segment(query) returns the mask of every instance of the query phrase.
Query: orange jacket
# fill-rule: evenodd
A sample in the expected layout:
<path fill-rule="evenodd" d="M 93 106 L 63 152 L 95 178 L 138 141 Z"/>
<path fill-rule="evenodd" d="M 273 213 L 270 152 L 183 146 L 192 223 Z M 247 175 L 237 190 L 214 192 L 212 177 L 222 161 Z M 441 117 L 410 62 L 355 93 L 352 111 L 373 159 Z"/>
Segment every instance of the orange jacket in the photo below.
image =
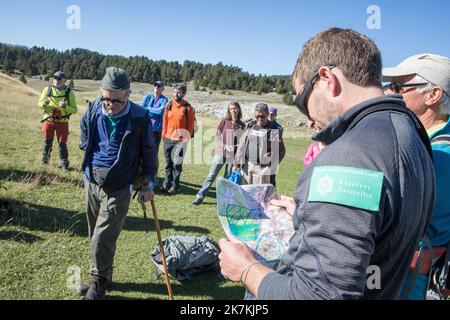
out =
<path fill-rule="evenodd" d="M 167 102 L 165 108 L 163 120 L 162 137 L 170 140 L 175 141 L 189 140 L 193 133 L 194 129 L 195 115 L 194 108 L 185 101 L 184 100 L 180 103 L 178 103 L 174 100 Z M 168 107 L 171 102 L 172 102 L 171 110 L 169 112 Z M 187 115 L 186 117 L 185 110 L 185 106 L 187 106 Z M 187 136 L 187 131 L 191 135 Z"/>

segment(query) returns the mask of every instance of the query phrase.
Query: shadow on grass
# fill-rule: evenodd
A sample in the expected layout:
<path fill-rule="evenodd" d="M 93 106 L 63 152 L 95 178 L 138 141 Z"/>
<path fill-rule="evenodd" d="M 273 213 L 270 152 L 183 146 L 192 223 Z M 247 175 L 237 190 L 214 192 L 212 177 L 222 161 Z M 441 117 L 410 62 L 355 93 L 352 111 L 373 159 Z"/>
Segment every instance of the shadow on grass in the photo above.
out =
<path fill-rule="evenodd" d="M 18 242 L 24 242 L 29 244 L 33 243 L 37 241 L 41 241 L 43 239 L 41 238 L 33 235 L 29 233 L 13 231 L 0 231 L 0 240 L 10 240 Z"/>
<path fill-rule="evenodd" d="M 185 186 L 187 188 L 189 188 L 198 190 L 203 186 L 201 185 L 194 184 L 184 181 L 180 181 L 180 185 Z"/>
<path fill-rule="evenodd" d="M 51 173 L 39 170 L 37 171 L 27 171 L 12 169 L 11 170 L 5 169 L 0 169 L 0 180 L 11 181 L 21 183 L 25 183 L 34 184 L 37 186 L 43 186 L 50 185 L 54 183 L 67 183 L 73 186 L 79 186 L 80 181 L 81 177 L 77 179 L 67 177 L 62 174 Z M 73 167 L 70 171 L 77 171 Z"/>
<path fill-rule="evenodd" d="M 175 197 L 178 195 L 185 195 L 192 196 L 193 200 L 195 198 L 198 192 L 201 188 L 203 186 L 200 186 L 184 182 L 180 182 L 180 186 L 177 195 L 170 195 L 166 193 L 161 191 L 159 187 L 155 189 L 155 193 L 160 196 L 169 198 L 171 197 Z M 214 198 L 215 198 L 216 193 L 215 192 L 216 190 L 213 186 L 209 191 L 208 196 Z"/>
<path fill-rule="evenodd" d="M 180 182 L 180 193 L 186 195 L 191 195 L 195 197 L 196 196 L 198 192 L 202 187 L 201 185 L 197 185 L 186 182 Z M 209 189 L 207 197 L 208 196 L 214 198 L 215 198 L 216 194 L 216 190 L 215 186 L 216 180 L 213 184 L 213 186 Z"/>
<path fill-rule="evenodd" d="M 150 210 L 147 214 L 147 221 L 145 221 L 143 217 L 127 216 L 124 226 L 124 230 L 132 231 L 136 231 L 143 232 L 147 230 L 150 232 L 155 232 L 155 228 L 154 221 Z M 161 230 L 173 229 L 173 230 L 185 233 L 204 234 L 209 234 L 210 232 L 208 229 L 200 227 L 195 226 L 179 225 L 174 224 L 171 220 L 163 220 L 159 219 L 158 218 Z"/>
<path fill-rule="evenodd" d="M 85 216 L 83 213 L 47 206 L 34 204 L 15 200 L 1 199 L 0 202 L 0 225 L 14 225 L 24 227 L 32 231 L 36 230 L 70 235 L 87 236 L 87 224 Z"/>
<path fill-rule="evenodd" d="M 76 212 L 54 207 L 35 204 L 13 200 L 0 199 L 0 225 L 10 224 L 24 227 L 30 230 L 35 230 L 87 237 L 88 235 L 88 228 L 85 213 Z M 155 232 L 154 221 L 150 210 L 147 221 L 142 217 L 132 216 L 128 215 L 125 220 L 124 230 L 145 232 L 147 227 L 150 232 Z M 162 230 L 171 229 L 177 232 L 200 234 L 210 234 L 209 229 L 194 226 L 182 225 L 177 225 L 169 220 L 159 220 L 160 226 Z"/>
<path fill-rule="evenodd" d="M 226 282 L 218 271 L 215 272 L 210 272 L 194 275 L 191 280 L 181 282 L 175 281 L 171 281 L 173 291 L 175 300 L 178 296 L 190 299 L 197 297 L 200 298 L 207 298 L 215 300 L 243 300 L 245 289 L 238 285 L 232 286 L 223 286 Z M 162 275 L 159 283 L 114 283 L 111 292 L 112 295 L 107 298 L 111 300 L 127 300 L 132 298 L 124 296 L 128 292 L 136 292 L 163 295 L 167 297 L 168 293 L 167 288 L 164 282 L 164 278 Z M 123 295 L 113 295 L 117 292 L 121 292 Z M 158 300 L 156 299 L 147 299 L 150 300 Z"/>
<path fill-rule="evenodd" d="M 179 189 L 177 193 L 178 194 L 186 195 L 190 195 L 195 196 L 200 188 L 202 187 L 200 186 L 194 185 L 183 182 L 180 182 Z M 164 197 L 176 197 L 176 195 L 172 195 L 172 196 L 160 190 L 160 187 L 157 187 L 155 191 L 157 192 L 155 193 Z"/>

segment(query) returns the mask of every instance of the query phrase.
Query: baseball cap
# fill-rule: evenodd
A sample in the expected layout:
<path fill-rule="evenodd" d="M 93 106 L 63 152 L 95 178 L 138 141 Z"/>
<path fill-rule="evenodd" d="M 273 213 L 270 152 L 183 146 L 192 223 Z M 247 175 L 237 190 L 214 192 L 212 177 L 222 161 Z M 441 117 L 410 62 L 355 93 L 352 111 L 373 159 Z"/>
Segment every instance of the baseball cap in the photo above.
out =
<path fill-rule="evenodd" d="M 440 87 L 449 95 L 450 93 L 450 60 L 446 57 L 434 54 L 424 53 L 425 54 L 420 54 L 409 57 L 395 67 L 383 68 L 382 73 L 382 81 L 390 82 L 394 77 L 398 77 L 410 75 L 417 75 L 434 84 Z"/>
<path fill-rule="evenodd" d="M 57 78 L 61 78 L 66 79 L 66 77 L 65 73 L 61 71 L 57 71 L 56 73 L 55 71 L 54 77 Z"/>
<path fill-rule="evenodd" d="M 156 81 L 155 83 L 154 81 L 154 86 L 159 87 L 164 87 L 164 83 L 161 81 Z"/>
<path fill-rule="evenodd" d="M 269 108 L 269 113 L 274 114 L 276 117 L 277 115 L 277 108 Z"/>

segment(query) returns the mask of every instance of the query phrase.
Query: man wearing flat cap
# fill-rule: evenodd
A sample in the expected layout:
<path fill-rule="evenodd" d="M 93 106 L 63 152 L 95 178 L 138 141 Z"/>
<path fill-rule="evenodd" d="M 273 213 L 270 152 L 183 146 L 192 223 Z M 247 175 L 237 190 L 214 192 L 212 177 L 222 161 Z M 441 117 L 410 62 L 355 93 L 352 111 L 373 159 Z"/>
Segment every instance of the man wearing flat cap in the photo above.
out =
<path fill-rule="evenodd" d="M 434 54 L 425 53 L 412 56 L 406 59 L 397 66 L 383 69 L 383 81 L 391 81 L 386 87 L 388 93 L 399 95 L 405 102 L 407 107 L 415 113 L 426 129 L 431 142 L 436 181 L 436 199 L 432 214 L 431 222 L 426 231 L 426 236 L 417 249 L 416 256 L 410 268 L 410 272 L 404 283 L 402 295 L 403 299 L 418 300 L 425 300 L 428 283 L 433 280 L 428 279 L 430 271 L 430 250 L 432 246 L 434 259 L 444 258 L 450 241 L 450 199 L 449 195 L 450 185 L 450 123 L 449 119 L 450 111 L 450 60 L 446 57 Z M 413 276 L 416 263 L 418 272 L 417 276 Z M 419 254 L 421 256 L 419 264 Z"/>
<path fill-rule="evenodd" d="M 53 77 L 53 85 L 44 88 L 37 105 L 45 112 L 41 121 L 44 143 L 41 162 L 44 164 L 49 164 L 55 132 L 59 143 L 60 163 L 59 167 L 64 171 L 68 171 L 69 166 L 67 142 L 69 133 L 69 128 L 68 124 L 70 116 L 77 112 L 77 108 L 75 96 L 72 90 L 66 86 L 66 76 L 64 72 L 58 70 Z"/>
<path fill-rule="evenodd" d="M 85 178 L 86 210 L 91 248 L 92 267 L 91 271 L 92 279 L 88 282 L 81 285 L 79 292 L 88 300 L 104 299 L 106 291 L 112 282 L 113 264 L 117 240 L 123 226 L 130 203 L 133 183 L 140 176 L 143 180 L 143 185 L 140 189 L 139 202 L 153 201 L 154 195 L 153 190 L 157 164 L 157 157 L 155 140 L 152 126 L 147 110 L 129 101 L 130 89 L 130 81 L 125 71 L 119 68 L 109 67 L 101 83 L 102 94 L 101 98 L 88 105 L 81 121 L 81 147 L 85 152 L 82 167 Z"/>

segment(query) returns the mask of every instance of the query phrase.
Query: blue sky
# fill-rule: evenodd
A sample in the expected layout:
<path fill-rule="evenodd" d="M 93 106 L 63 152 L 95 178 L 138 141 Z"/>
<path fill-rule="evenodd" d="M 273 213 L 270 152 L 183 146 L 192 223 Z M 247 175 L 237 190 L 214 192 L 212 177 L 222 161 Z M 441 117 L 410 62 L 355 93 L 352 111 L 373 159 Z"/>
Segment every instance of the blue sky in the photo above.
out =
<path fill-rule="evenodd" d="M 46 0 L 36 1 L 14 0 L 0 3 L 0 42 L 30 46 L 36 45 L 63 50 L 79 47 L 107 54 L 134 55 L 143 55 L 155 60 L 164 59 L 170 61 L 192 60 L 204 63 L 216 63 L 221 61 L 225 64 L 237 66 L 254 74 L 290 74 L 304 43 L 317 32 L 332 26 L 353 28 L 371 37 L 382 50 L 384 66 L 395 65 L 408 56 L 418 53 L 428 52 L 450 56 L 450 0 L 407 1 L 381 0 L 344 0 L 338 1 L 320 0 L 169 0 L 88 1 L 84 0 Z M 67 30 L 66 23 L 68 16 L 66 10 L 69 5 L 78 5 L 81 10 L 81 30 Z M 378 5 L 381 11 L 381 30 L 368 30 L 367 25 L 367 8 L 371 5 Z"/>

